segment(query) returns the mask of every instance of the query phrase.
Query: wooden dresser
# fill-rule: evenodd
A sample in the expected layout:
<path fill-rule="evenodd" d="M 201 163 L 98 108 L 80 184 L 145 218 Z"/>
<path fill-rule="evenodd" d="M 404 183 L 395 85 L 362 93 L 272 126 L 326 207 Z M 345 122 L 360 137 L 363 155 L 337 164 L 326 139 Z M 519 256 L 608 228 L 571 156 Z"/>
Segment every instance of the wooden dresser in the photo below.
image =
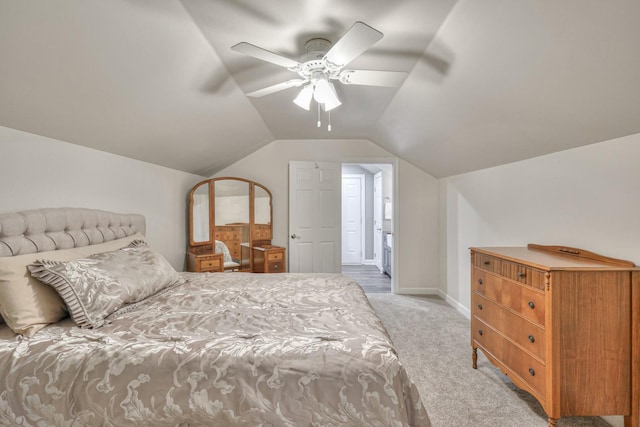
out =
<path fill-rule="evenodd" d="M 581 249 L 555 246 L 530 245 L 526 247 L 471 248 L 472 283 L 471 288 L 471 336 L 473 368 L 477 368 L 477 349 L 482 350 L 488 360 L 508 375 L 515 385 L 533 395 L 540 403 L 549 417 L 549 426 L 556 426 L 557 420 L 563 416 L 625 415 L 625 427 L 640 427 L 640 270 L 631 262 L 604 257 Z"/>
<path fill-rule="evenodd" d="M 286 272 L 286 265 L 285 261 L 286 255 L 286 248 L 278 246 L 272 246 L 268 247 L 252 247 L 253 255 L 253 271 L 257 273 L 271 273 Z"/>

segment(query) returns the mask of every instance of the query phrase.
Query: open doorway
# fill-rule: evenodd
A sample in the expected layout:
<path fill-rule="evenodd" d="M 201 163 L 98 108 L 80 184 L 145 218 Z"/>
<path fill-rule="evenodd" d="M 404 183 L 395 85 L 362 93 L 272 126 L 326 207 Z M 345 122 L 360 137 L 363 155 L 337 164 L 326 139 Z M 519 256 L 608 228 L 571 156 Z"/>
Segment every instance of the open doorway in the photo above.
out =
<path fill-rule="evenodd" d="M 342 171 L 342 273 L 350 276 L 357 280 L 367 292 L 392 292 L 393 258 L 392 237 L 393 227 L 392 215 L 393 195 L 393 164 L 343 163 Z"/>

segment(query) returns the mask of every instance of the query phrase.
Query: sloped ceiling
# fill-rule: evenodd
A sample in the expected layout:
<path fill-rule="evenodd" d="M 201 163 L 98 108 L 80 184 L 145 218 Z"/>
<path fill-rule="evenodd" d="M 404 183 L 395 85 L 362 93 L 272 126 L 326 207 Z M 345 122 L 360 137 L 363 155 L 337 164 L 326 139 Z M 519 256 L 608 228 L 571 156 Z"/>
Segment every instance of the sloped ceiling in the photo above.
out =
<path fill-rule="evenodd" d="M 640 132 L 640 2 L 636 0 L 511 1 L 507 0 L 259 0 L 56 0 L 0 0 L 0 125 L 41 135 L 201 175 L 212 174 L 275 139 L 368 139 L 436 177 L 458 174 Z M 363 21 L 384 33 L 383 39 L 348 66 L 352 68 L 408 71 L 408 77 L 399 89 L 339 85 L 337 89 L 343 104 L 332 113 L 332 132 L 316 127 L 316 111 L 303 111 L 292 103 L 297 88 L 260 98 L 247 98 L 244 93 L 296 77 L 291 71 L 231 51 L 229 47 L 243 40 L 297 60 L 307 39 L 321 36 L 334 42 L 356 21 Z"/>

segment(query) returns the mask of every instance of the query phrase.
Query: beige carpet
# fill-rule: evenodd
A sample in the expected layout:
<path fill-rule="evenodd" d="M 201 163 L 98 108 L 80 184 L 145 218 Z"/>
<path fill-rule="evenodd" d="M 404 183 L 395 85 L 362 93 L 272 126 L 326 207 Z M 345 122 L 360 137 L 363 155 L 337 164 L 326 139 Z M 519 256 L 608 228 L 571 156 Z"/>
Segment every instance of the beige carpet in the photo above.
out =
<path fill-rule="evenodd" d="M 547 427 L 547 417 L 538 402 L 529 394 L 518 389 L 478 351 L 478 370 L 471 369 L 470 321 L 438 297 L 419 297 L 388 294 L 367 294 L 368 298 L 386 327 L 410 376 L 418 388 L 434 427 Z M 610 425 L 598 417 L 570 417 L 561 419 L 557 426 L 575 426 L 604 427 Z"/>

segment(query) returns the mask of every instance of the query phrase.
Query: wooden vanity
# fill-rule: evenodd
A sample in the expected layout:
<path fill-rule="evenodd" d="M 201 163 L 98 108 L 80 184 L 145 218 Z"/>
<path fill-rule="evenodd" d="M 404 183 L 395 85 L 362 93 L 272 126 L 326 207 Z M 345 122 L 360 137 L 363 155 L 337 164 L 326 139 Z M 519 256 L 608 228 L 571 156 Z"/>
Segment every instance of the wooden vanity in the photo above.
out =
<path fill-rule="evenodd" d="M 558 246 L 529 245 L 524 247 L 471 248 L 471 339 L 473 368 L 477 368 L 477 349 L 481 350 L 490 362 L 507 374 L 515 385 L 528 392 L 538 400 L 547 414 L 550 427 L 557 425 L 557 420 L 563 416 L 625 415 L 625 427 L 640 427 L 640 269 L 631 262 L 606 257 L 580 249 Z"/>
<path fill-rule="evenodd" d="M 253 181 L 241 178 L 224 177 L 206 180 L 199 183 L 191 190 L 189 198 L 189 247 L 187 253 L 187 270 L 195 272 L 213 272 L 234 271 L 268 273 L 286 272 L 286 248 L 272 245 L 273 232 L 272 225 L 272 197 L 270 191 L 262 185 Z"/>

